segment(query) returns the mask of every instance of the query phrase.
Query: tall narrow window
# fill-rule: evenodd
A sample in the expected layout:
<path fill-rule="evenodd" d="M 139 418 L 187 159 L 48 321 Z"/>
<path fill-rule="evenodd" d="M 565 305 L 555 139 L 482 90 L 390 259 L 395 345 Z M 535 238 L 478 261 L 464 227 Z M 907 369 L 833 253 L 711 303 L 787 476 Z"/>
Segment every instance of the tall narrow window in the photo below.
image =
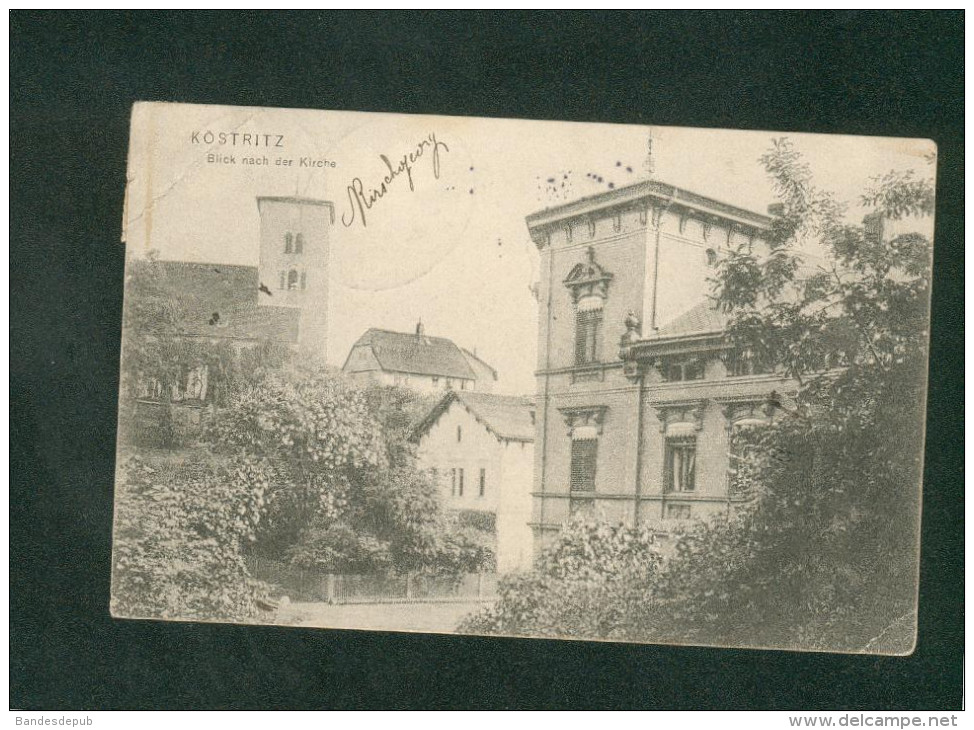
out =
<path fill-rule="evenodd" d="M 293 235 L 290 231 L 285 234 L 285 248 L 284 246 L 285 253 L 292 254 L 293 246 Z"/>
<path fill-rule="evenodd" d="M 279 289 L 284 290 L 286 283 L 286 273 L 281 270 L 279 278 Z"/>
<path fill-rule="evenodd" d="M 294 247 L 294 253 L 299 254 L 303 253 L 304 243 L 304 238 L 302 233 L 298 233 L 295 238 Z"/>
<path fill-rule="evenodd" d="M 302 290 L 306 289 L 307 279 L 307 275 L 306 271 L 301 273 L 300 282 L 300 287 Z"/>
<path fill-rule="evenodd" d="M 459 424 L 456 429 L 456 439 L 459 444 L 462 440 L 462 428 Z"/>
<path fill-rule="evenodd" d="M 298 275 L 297 271 L 293 269 L 289 271 L 288 276 L 287 288 L 290 290 L 296 289 L 298 284 Z"/>
<path fill-rule="evenodd" d="M 577 365 L 588 364 L 598 362 L 601 339 L 602 311 L 598 310 L 577 311 L 576 321 L 575 361 Z"/>
<path fill-rule="evenodd" d="M 457 469 L 453 468 L 451 471 L 451 496 L 457 496 Z"/>
<path fill-rule="evenodd" d="M 486 489 L 486 469 L 481 467 L 479 475 L 479 496 L 484 498 Z"/>
<path fill-rule="evenodd" d="M 464 492 L 464 469 L 459 467 L 458 472 L 458 489 L 457 496 L 462 497 Z"/>
<path fill-rule="evenodd" d="M 598 441 L 594 439 L 572 440 L 571 453 L 570 486 L 571 491 L 594 491 L 595 487 Z"/>
<path fill-rule="evenodd" d="M 676 437 L 666 439 L 665 480 L 667 492 L 690 492 L 695 490 L 695 473 L 696 441 L 694 437 Z"/>

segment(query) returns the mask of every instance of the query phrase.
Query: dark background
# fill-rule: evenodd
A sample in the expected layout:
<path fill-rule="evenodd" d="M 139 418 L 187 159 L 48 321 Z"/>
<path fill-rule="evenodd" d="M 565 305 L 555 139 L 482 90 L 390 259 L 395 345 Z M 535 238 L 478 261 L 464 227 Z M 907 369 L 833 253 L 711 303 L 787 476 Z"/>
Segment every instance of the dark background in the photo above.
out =
<path fill-rule="evenodd" d="M 876 13 L 410 14 L 26 13 L 10 13 L 10 305 L 10 706 L 19 709 L 196 708 L 582 708 L 945 709 L 961 707 L 963 632 L 963 13 Z M 130 108 L 135 100 L 148 100 L 925 137 L 939 143 L 937 236 L 923 525 L 923 553 L 918 648 L 909 658 L 894 658 L 120 621 L 108 616 L 111 522 L 123 259 L 120 237 Z"/>

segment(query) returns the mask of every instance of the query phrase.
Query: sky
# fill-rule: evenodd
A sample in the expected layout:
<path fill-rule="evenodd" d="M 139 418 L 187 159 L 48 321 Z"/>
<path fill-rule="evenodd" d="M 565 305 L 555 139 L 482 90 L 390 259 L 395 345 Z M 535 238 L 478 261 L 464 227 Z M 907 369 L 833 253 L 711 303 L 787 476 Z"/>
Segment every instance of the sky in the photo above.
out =
<path fill-rule="evenodd" d="M 810 165 L 815 183 L 854 203 L 871 178 L 895 169 L 932 175 L 933 142 L 923 140 L 688 128 L 152 103 L 137 105 L 133 111 L 124 228 L 128 256 L 138 257 L 153 249 L 164 259 L 257 266 L 259 224 L 256 197 L 297 195 L 334 202 L 336 215 L 330 253 L 328 362 L 341 366 L 354 341 L 370 326 L 411 332 L 421 318 L 429 335 L 444 336 L 471 350 L 499 371 L 498 392 L 534 393 L 538 307 L 529 289 L 539 276 L 539 256 L 528 235 L 524 217 L 544 208 L 634 182 L 647 177 L 647 149 L 651 140 L 654 178 L 760 213 L 776 198 L 759 160 L 775 137 L 788 136 Z M 365 195 L 391 172 L 381 156 L 397 171 L 383 196 L 367 208 L 348 192 L 358 179 Z M 852 205 L 849 220 L 861 220 L 864 210 Z M 412 151 L 415 157 L 407 172 L 399 162 Z M 324 166 L 301 166 L 301 158 L 324 162 Z M 247 165 L 244 158 L 256 158 L 267 165 Z"/>

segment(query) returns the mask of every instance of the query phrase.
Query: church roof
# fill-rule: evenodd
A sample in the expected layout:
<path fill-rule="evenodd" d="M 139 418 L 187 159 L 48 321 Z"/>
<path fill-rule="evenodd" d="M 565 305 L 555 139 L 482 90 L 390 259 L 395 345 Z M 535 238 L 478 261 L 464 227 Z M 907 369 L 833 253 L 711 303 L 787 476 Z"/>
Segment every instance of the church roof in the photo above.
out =
<path fill-rule="evenodd" d="M 420 334 L 396 332 L 382 329 L 370 328 L 359 339 L 352 348 L 363 346 L 370 348 L 382 371 L 456 378 L 474 380 L 476 376 L 461 349 L 451 339 Z"/>
<path fill-rule="evenodd" d="M 453 390 L 444 395 L 425 418 L 414 428 L 413 439 L 417 440 L 431 428 L 452 403 L 458 402 L 468 410 L 475 419 L 498 438 L 512 441 L 533 442 L 535 434 L 535 424 L 532 416 L 535 406 L 534 398 L 524 396 L 512 396 L 475 392 Z"/>
<path fill-rule="evenodd" d="M 258 271 L 255 267 L 175 261 L 158 261 L 149 265 L 157 266 L 162 286 L 169 291 L 180 312 L 178 329 L 183 335 L 292 343 L 297 342 L 300 312 L 297 308 L 258 304 L 258 297 L 266 299 L 272 296 L 259 290 Z"/>

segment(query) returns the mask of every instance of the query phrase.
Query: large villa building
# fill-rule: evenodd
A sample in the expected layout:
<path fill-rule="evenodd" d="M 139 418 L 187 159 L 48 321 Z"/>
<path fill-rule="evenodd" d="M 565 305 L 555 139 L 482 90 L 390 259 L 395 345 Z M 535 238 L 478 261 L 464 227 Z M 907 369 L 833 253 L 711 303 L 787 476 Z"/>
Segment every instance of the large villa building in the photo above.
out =
<path fill-rule="evenodd" d="M 764 422 L 771 391 L 787 392 L 790 384 L 740 353 L 732 352 L 723 336 L 724 320 L 708 301 L 708 277 L 721 252 L 742 244 L 761 247 L 772 218 L 655 181 L 644 181 L 534 213 L 527 218 L 527 228 L 540 253 L 539 313 L 534 484 L 532 520 L 536 553 L 574 515 L 666 529 L 676 521 L 703 517 L 732 509 L 736 498 L 730 484 L 731 436 L 735 428 Z"/>

